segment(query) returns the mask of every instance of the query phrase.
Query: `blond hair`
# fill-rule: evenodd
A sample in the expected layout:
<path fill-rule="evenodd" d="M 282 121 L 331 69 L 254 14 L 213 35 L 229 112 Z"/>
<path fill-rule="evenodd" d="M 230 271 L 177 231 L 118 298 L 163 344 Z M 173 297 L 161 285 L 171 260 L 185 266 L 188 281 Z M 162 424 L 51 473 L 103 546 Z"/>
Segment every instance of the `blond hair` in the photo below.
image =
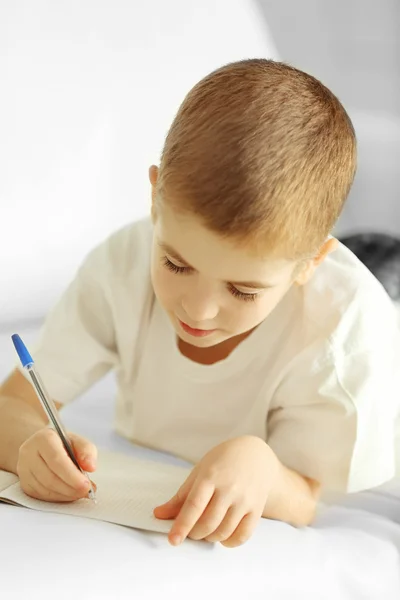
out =
<path fill-rule="evenodd" d="M 280 252 L 290 259 L 299 259 L 317 252 L 333 228 L 349 192 L 356 171 L 356 139 L 351 120 L 337 97 L 315 78 L 284 63 L 263 59 L 252 59 L 229 64 L 213 72 L 195 85 L 183 101 L 168 133 L 162 153 L 157 187 L 162 200 L 173 204 L 176 209 L 194 214 L 212 231 L 270 252 Z"/>

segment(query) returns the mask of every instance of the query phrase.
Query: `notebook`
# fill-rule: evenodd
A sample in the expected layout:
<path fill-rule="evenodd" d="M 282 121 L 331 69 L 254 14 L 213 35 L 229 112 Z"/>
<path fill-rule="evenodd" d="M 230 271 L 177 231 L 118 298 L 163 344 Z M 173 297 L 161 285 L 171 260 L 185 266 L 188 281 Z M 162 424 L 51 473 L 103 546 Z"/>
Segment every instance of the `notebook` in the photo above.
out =
<path fill-rule="evenodd" d="M 38 500 L 27 496 L 22 490 L 17 476 L 8 472 L 0 470 L 0 502 L 26 507 L 35 510 L 65 514 L 95 519 L 121 525 L 155 532 L 168 533 L 173 522 L 156 519 L 153 515 L 153 508 L 167 501 L 174 495 L 190 473 L 189 468 L 140 459 L 122 454 L 99 450 L 97 471 L 90 476 L 97 485 L 97 503 L 85 498 L 71 503 L 51 503 Z"/>

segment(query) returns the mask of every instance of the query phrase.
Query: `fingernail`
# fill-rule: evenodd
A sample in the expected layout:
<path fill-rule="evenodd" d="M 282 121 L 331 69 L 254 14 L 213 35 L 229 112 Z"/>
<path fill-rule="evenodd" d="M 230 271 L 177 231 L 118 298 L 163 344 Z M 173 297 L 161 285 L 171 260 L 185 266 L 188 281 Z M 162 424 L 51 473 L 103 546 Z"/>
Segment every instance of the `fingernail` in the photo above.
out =
<path fill-rule="evenodd" d="M 173 535 L 170 539 L 171 543 L 174 545 L 178 545 L 182 542 L 182 538 L 178 535 Z"/>
<path fill-rule="evenodd" d="M 81 459 L 82 462 L 86 462 L 88 464 L 94 464 L 94 462 L 92 457 L 87 455 L 81 455 L 80 459 Z"/>

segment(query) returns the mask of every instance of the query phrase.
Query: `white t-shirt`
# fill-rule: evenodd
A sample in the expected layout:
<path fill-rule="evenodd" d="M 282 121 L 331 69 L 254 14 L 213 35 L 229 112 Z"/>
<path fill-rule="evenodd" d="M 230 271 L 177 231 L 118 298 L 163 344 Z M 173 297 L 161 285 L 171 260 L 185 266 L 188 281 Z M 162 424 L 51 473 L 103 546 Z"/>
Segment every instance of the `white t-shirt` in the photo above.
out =
<path fill-rule="evenodd" d="M 382 287 L 354 255 L 342 245 L 319 266 L 313 278 L 303 287 L 294 286 L 265 321 L 223 361 L 210 365 L 197 364 L 180 353 L 173 328 L 154 296 L 150 276 L 151 223 L 147 219 L 121 229 L 90 253 L 74 280 L 47 319 L 33 356 L 51 397 L 62 403 L 70 402 L 111 369 L 115 369 L 118 386 L 115 421 L 116 431 L 134 442 L 174 454 L 195 463 L 216 444 L 235 436 L 250 434 L 264 438 L 286 466 L 321 482 L 326 490 L 352 492 L 376 486 L 392 478 L 394 474 L 394 420 L 399 404 L 400 345 L 394 307 Z"/>

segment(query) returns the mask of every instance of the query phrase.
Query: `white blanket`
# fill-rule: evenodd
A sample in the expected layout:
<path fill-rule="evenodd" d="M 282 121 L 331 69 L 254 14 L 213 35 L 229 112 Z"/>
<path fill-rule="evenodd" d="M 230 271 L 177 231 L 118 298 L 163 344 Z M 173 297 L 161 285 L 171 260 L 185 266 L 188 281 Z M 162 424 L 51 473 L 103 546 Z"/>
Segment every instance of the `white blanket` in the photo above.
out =
<path fill-rule="evenodd" d="M 348 497 L 345 503 L 322 510 L 313 527 L 299 530 L 279 522 L 262 520 L 252 539 L 239 549 L 226 549 L 222 546 L 188 541 L 178 548 L 170 547 L 164 535 L 147 533 L 82 518 L 44 513 L 0 504 L 0 598 L 19 600 L 26 596 L 33 600 L 47 600 L 56 596 L 60 600 L 75 598 L 124 600 L 133 598 L 143 600 L 156 598 L 191 599 L 214 598 L 338 600 L 398 600 L 400 596 L 400 480 L 375 491 Z M 152 457 L 152 452 L 136 448 L 111 431 L 114 383 L 110 377 L 97 385 L 82 399 L 63 410 L 63 418 L 68 428 L 89 437 L 99 445 L 127 453 Z M 0 377 L 9 369 L 14 358 L 8 335 L 0 336 Z M 19 331 L 27 343 L 33 337 L 29 332 Z"/>

